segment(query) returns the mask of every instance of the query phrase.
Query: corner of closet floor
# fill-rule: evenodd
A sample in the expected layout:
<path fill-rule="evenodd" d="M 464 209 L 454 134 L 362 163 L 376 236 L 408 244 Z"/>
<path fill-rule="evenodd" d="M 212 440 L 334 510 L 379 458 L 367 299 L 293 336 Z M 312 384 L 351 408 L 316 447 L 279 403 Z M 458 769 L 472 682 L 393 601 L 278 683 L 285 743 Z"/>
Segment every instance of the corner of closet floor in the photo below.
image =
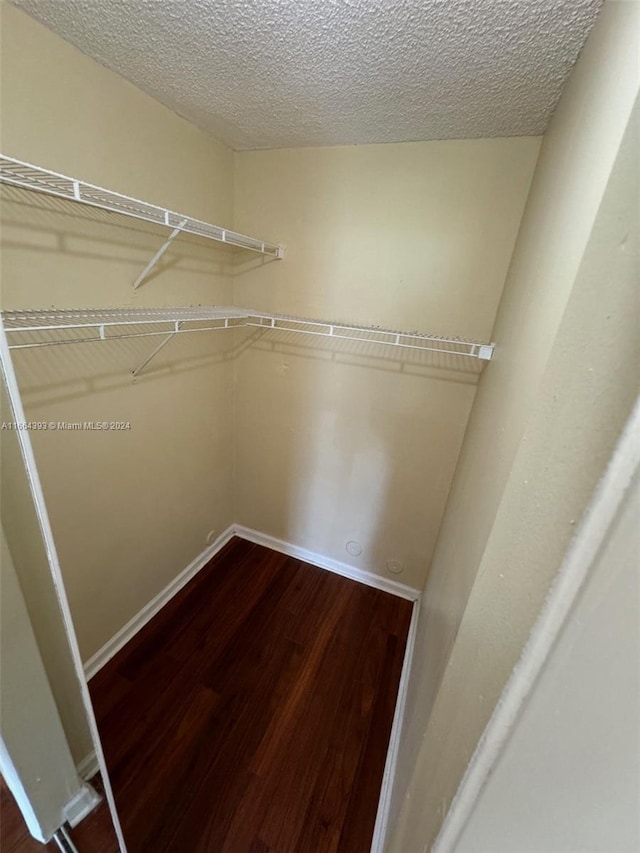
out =
<path fill-rule="evenodd" d="M 271 549 L 350 579 L 414 602 L 420 598 L 421 591 L 415 588 L 387 578 L 376 575 L 371 572 L 354 567 L 342 562 L 250 528 L 235 524 L 233 528 L 234 535 L 240 538 Z"/>
<path fill-rule="evenodd" d="M 139 630 L 148 622 L 226 545 L 229 540 L 235 536 L 295 558 L 350 579 L 389 593 L 410 601 L 417 601 L 422 593 L 418 589 L 349 565 L 269 535 L 238 524 L 232 524 L 210 545 L 130 620 L 101 648 L 85 662 L 84 667 L 87 682 L 132 639 Z"/>

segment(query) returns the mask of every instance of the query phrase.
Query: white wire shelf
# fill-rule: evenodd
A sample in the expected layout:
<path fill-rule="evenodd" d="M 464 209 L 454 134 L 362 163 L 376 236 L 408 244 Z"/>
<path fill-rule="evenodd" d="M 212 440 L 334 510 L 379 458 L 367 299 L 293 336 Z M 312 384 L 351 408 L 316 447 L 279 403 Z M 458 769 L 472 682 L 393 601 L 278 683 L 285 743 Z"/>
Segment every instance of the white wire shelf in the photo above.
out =
<path fill-rule="evenodd" d="M 76 202 L 171 228 L 177 232 L 184 232 L 279 259 L 284 255 L 284 247 L 227 229 L 124 195 L 0 154 L 0 182 Z"/>
<path fill-rule="evenodd" d="M 278 315 L 259 312 L 249 312 L 244 324 L 261 328 L 354 341 L 377 344 L 384 346 L 427 351 L 486 360 L 491 360 L 494 345 L 457 337 L 442 337 L 416 331 L 401 331 L 372 326 L 362 326 L 303 318 L 286 315 Z"/>
<path fill-rule="evenodd" d="M 7 310 L 1 312 L 4 327 L 8 337 L 10 349 L 26 349 L 38 347 L 80 343 L 136 337 L 147 337 L 224 329 L 234 325 L 244 325 L 248 312 L 231 306 L 212 306 L 163 309 L 144 308 L 62 309 Z"/>
<path fill-rule="evenodd" d="M 419 350 L 490 361 L 494 345 L 456 337 L 442 337 L 414 331 L 401 331 L 371 326 L 363 326 L 254 311 L 233 306 L 208 306 L 175 308 L 142 308 L 6 310 L 1 312 L 3 324 L 8 337 L 10 349 L 25 349 L 37 347 L 117 339 L 129 337 L 170 336 L 192 332 L 210 331 L 245 326 L 281 332 L 325 337 L 404 349 Z"/>

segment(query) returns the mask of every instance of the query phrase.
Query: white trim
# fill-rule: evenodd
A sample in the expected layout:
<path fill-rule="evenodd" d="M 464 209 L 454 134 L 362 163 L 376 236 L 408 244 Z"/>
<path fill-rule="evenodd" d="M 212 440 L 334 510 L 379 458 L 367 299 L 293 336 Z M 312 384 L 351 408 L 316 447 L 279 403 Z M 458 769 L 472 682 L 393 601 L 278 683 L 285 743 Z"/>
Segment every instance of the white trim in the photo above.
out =
<path fill-rule="evenodd" d="M 87 815 L 93 811 L 100 802 L 101 798 L 97 793 L 92 786 L 85 782 L 82 786 L 81 790 L 68 802 L 64 809 L 65 819 L 72 828 L 78 825 Z"/>
<path fill-rule="evenodd" d="M 399 684 L 395 710 L 388 748 L 380 794 L 371 848 L 371 853 L 384 853 L 392 800 L 393 788 L 396 776 L 396 769 L 404 721 L 416 640 L 420 606 L 419 600 L 414 600 L 413 609 L 407 639 L 401 676 Z"/>
<path fill-rule="evenodd" d="M 454 850 L 478 798 L 516 723 L 533 685 L 540 673 L 608 533 L 635 473 L 640 467 L 640 398 L 638 398 L 610 460 L 608 467 L 594 494 L 577 532 L 566 553 L 556 578 L 520 658 L 511 675 L 472 757 L 432 849 L 432 853 L 449 853 Z"/>
<path fill-rule="evenodd" d="M 157 614 L 222 548 L 234 536 L 258 544 L 353 580 L 411 601 L 417 601 L 421 595 L 419 590 L 396 581 L 372 574 L 252 529 L 240 525 L 232 524 L 209 546 L 130 620 L 84 664 L 85 679 L 89 680 L 131 640 L 139 630 Z M 87 778 L 85 774 L 79 770 L 81 777 Z M 79 766 L 84 766 L 87 756 Z"/>
<path fill-rule="evenodd" d="M 0 736 L 0 771 L 4 781 L 9 788 L 22 815 L 28 829 L 33 838 L 45 845 L 49 840 L 46 830 L 41 824 L 39 817 L 32 805 L 21 778 L 3 739 Z"/>
<path fill-rule="evenodd" d="M 315 566 L 332 572 L 347 578 L 384 591 L 410 601 L 416 601 L 420 596 L 420 590 L 398 582 L 349 565 L 261 532 L 239 525 L 233 525 L 234 533 L 238 537 L 303 561 Z"/>
<path fill-rule="evenodd" d="M 103 778 L 104 790 L 121 853 L 128 853 L 115 804 L 91 699 L 85 678 L 82 661 L 52 530 L 29 432 L 26 428 L 16 431 L 33 502 L 41 532 L 58 603 L 61 613 L 76 675 L 91 735 Z M 27 422 L 3 321 L 0 315 L 0 368 L 4 376 L 9 403 L 14 421 L 21 423 Z"/>
<path fill-rule="evenodd" d="M 179 574 L 131 619 L 84 664 L 85 679 L 89 680 L 112 658 L 199 572 L 227 543 L 234 536 L 234 526 L 231 525 L 209 546 L 201 553 Z"/>
<path fill-rule="evenodd" d="M 95 750 L 93 750 L 76 765 L 76 770 L 80 778 L 84 781 L 89 781 L 99 772 L 100 768 Z"/>

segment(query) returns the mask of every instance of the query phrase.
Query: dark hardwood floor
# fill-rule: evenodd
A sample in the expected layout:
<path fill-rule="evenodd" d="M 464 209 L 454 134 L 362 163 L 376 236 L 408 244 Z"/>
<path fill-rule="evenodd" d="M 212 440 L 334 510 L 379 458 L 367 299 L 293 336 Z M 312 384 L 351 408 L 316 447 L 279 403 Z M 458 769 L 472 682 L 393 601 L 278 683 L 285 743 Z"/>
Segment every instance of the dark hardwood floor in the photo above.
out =
<path fill-rule="evenodd" d="M 242 540 L 234 539 L 89 683 L 129 853 L 321 853 L 364 853 L 369 852 L 411 612 L 411 603 Z"/>

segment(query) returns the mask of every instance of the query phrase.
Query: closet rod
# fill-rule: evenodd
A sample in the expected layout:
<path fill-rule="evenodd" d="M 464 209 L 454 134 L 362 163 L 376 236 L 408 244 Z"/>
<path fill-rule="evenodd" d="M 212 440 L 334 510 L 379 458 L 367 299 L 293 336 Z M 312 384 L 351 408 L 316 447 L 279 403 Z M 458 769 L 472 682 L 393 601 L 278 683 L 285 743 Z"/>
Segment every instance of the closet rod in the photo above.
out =
<path fill-rule="evenodd" d="M 239 248 L 245 249 L 278 259 L 284 257 L 284 247 L 271 243 L 180 214 L 165 208 L 94 185 L 0 154 L 0 182 L 117 213 L 209 239 Z"/>
<path fill-rule="evenodd" d="M 405 349 L 421 350 L 443 354 L 491 360 L 494 345 L 456 337 L 442 337 L 414 331 L 400 331 L 371 326 L 349 324 L 254 311 L 233 306 L 201 306 L 164 309 L 79 309 L 5 310 L 2 314 L 11 349 L 18 349 L 124 338 L 187 333 L 245 326 L 284 333 L 304 334 Z M 79 331 L 84 336 L 70 337 L 66 334 L 71 330 Z M 56 333 L 62 333 L 66 337 L 55 337 Z"/>

